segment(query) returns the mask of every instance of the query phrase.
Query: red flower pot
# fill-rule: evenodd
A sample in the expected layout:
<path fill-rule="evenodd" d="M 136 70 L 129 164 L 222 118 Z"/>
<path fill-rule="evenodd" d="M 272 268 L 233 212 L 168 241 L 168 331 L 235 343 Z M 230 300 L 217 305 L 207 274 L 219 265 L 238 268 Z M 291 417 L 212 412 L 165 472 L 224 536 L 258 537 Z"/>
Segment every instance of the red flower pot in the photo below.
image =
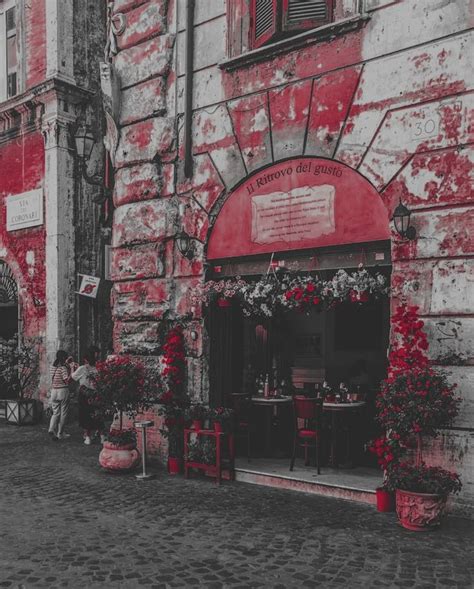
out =
<path fill-rule="evenodd" d="M 176 475 L 181 473 L 181 469 L 182 463 L 180 458 L 172 457 L 168 457 L 167 466 L 168 474 L 172 475 Z"/>
<path fill-rule="evenodd" d="M 221 297 L 217 299 L 217 303 L 219 307 L 224 308 L 232 307 L 231 306 L 231 300 L 228 299 L 224 297 Z"/>
<path fill-rule="evenodd" d="M 377 511 L 382 512 L 391 512 L 395 511 L 395 497 L 393 492 L 386 490 L 382 488 L 377 488 L 376 491 Z"/>
<path fill-rule="evenodd" d="M 223 430 L 222 424 L 219 422 L 215 421 L 214 424 L 214 431 L 217 432 L 221 433 Z"/>
<path fill-rule="evenodd" d="M 197 431 L 200 431 L 202 428 L 202 421 L 200 420 L 194 419 L 196 420 L 192 420 L 192 428 Z"/>
<path fill-rule="evenodd" d="M 429 531 L 439 526 L 446 506 L 447 497 L 434 494 L 417 493 L 396 489 L 396 507 L 397 515 L 402 526 L 413 531 Z"/>

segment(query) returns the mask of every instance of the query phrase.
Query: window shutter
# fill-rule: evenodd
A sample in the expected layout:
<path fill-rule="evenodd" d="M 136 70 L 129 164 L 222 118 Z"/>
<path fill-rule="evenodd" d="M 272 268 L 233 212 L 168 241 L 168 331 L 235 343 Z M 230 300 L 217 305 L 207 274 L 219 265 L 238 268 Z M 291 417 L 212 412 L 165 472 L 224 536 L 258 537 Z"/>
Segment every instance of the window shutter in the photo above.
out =
<path fill-rule="evenodd" d="M 270 40 L 276 35 L 278 27 L 278 0 L 251 0 L 251 22 L 250 31 L 252 48 L 258 48 Z"/>
<path fill-rule="evenodd" d="M 314 28 L 328 23 L 332 21 L 333 5 L 333 0 L 283 0 L 282 10 L 283 14 L 282 27 L 284 31 L 304 30 Z"/>

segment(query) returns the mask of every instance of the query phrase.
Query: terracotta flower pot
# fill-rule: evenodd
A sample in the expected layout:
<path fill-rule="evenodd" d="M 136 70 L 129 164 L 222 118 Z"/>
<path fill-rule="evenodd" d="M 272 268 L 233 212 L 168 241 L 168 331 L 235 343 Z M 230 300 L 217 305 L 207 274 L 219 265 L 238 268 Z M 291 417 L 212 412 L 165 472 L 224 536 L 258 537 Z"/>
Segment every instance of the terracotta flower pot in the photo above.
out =
<path fill-rule="evenodd" d="M 417 493 L 396 489 L 396 507 L 397 515 L 402 526 L 413 531 L 429 531 L 439 526 L 446 506 L 447 497 L 434 494 Z"/>
<path fill-rule="evenodd" d="M 100 465 L 106 470 L 112 472 L 126 472 L 134 469 L 138 464 L 140 460 L 140 455 L 134 444 L 114 444 L 110 442 L 104 442 L 102 451 L 100 452 L 99 459 Z"/>
<path fill-rule="evenodd" d="M 168 457 L 167 466 L 168 474 L 172 475 L 176 475 L 181 473 L 182 462 L 180 458 L 174 457 Z"/>
<path fill-rule="evenodd" d="M 394 493 L 385 489 L 381 488 L 376 488 L 377 511 L 382 512 L 391 512 L 395 511 L 395 497 Z"/>
<path fill-rule="evenodd" d="M 214 424 L 214 431 L 217 432 L 221 433 L 223 430 L 223 428 L 222 423 L 215 421 Z"/>
<path fill-rule="evenodd" d="M 199 431 L 202 429 L 202 420 L 201 420 L 196 419 L 192 420 L 192 429 Z"/>

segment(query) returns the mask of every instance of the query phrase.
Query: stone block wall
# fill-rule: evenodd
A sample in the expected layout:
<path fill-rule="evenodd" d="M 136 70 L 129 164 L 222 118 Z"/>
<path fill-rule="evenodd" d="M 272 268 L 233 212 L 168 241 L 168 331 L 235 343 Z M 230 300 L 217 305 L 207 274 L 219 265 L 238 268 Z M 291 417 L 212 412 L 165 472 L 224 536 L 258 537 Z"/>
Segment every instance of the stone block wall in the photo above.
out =
<path fill-rule="evenodd" d="M 339 16 L 355 18 L 355 26 L 321 40 L 316 37 L 298 45 L 287 44 L 277 52 L 239 62 L 234 56 L 246 51 L 245 43 L 232 51 L 235 33 L 227 17 L 246 18 L 246 0 L 234 4 L 228 15 L 225 1 L 196 2 L 192 144 L 194 160 L 193 178 L 186 179 L 182 172 L 185 89 L 185 0 L 116 0 L 114 10 L 127 16 L 127 30 L 118 42 L 120 50 L 112 62 L 121 79 L 123 101 L 116 171 L 113 268 L 116 349 L 159 354 L 160 342 L 153 344 L 156 322 L 189 315 L 193 310 L 188 296 L 190 287 L 203 279 L 207 240 L 223 203 L 238 183 L 263 166 L 291 157 L 318 156 L 346 163 L 374 184 L 391 215 L 400 197 L 412 210 L 418 239 L 410 242 L 392 239 L 394 305 L 402 298 L 419 305 L 430 336 L 432 361 L 448 365 L 465 401 L 454 432 L 446 432 L 442 447 L 468 447 L 474 425 L 474 392 L 472 384 L 474 295 L 472 226 L 473 198 L 470 176 L 473 162 L 472 131 L 469 125 L 473 96 L 472 54 L 473 43 L 468 0 L 449 1 L 435 5 L 429 0 L 368 1 L 358 22 L 357 3 L 336 2 Z M 188 362 L 188 382 L 194 398 L 207 398 L 206 330 L 201 343 Z M 190 263 L 176 252 L 172 240 L 177 220 L 196 241 L 196 258 Z M 459 450 L 456 459 L 466 484 L 459 505 L 472 504 L 472 459 Z M 463 365 L 449 367 L 449 358 L 457 353 Z M 176 217 L 180 202 L 185 205 L 183 219 Z M 433 449 L 432 461 L 441 460 L 441 450 Z"/>

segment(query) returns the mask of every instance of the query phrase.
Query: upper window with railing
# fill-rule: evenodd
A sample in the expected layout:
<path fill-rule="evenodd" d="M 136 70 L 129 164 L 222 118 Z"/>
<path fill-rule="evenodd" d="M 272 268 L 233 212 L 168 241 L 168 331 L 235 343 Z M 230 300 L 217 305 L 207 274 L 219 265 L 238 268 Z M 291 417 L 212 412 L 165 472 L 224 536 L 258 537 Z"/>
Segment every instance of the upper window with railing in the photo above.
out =
<path fill-rule="evenodd" d="M 17 23 L 16 4 L 14 0 L 0 0 L 0 101 L 6 100 L 14 96 L 18 93 L 18 74 Z"/>

